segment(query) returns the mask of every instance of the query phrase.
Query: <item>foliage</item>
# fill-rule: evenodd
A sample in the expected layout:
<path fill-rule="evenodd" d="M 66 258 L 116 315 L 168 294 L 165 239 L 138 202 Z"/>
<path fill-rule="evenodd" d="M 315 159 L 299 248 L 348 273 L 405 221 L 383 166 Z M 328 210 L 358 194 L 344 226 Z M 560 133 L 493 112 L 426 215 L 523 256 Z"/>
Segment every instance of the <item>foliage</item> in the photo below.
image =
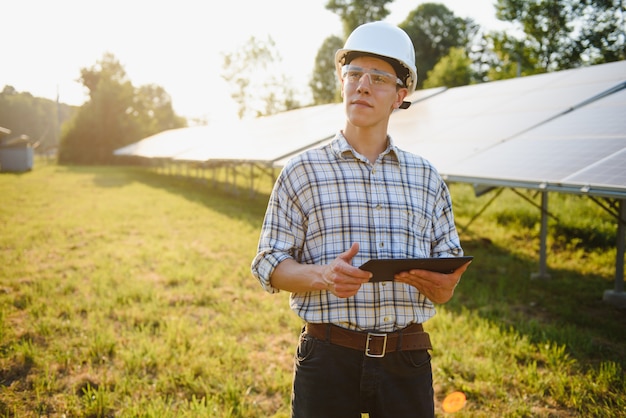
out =
<path fill-rule="evenodd" d="M 82 69 L 80 80 L 89 91 L 89 100 L 79 109 L 74 118 L 63 127 L 59 157 L 59 162 L 75 164 L 105 164 L 114 162 L 113 150 L 119 148 L 164 130 L 186 126 L 186 120 L 175 115 L 169 95 L 159 86 L 145 86 L 134 88 L 122 66 L 112 54 L 107 53 L 94 67 Z"/>
<path fill-rule="evenodd" d="M 249 116 L 257 117 L 270 115 L 299 107 L 299 103 L 294 98 L 294 93 L 281 69 L 282 58 L 276 49 L 274 40 L 270 36 L 264 42 L 253 36 L 237 50 L 223 55 L 222 78 L 230 84 L 232 89 L 231 96 L 238 105 L 238 118 Z"/>
<path fill-rule="evenodd" d="M 335 52 L 343 46 L 345 40 L 354 29 L 360 25 L 365 23 L 384 19 L 389 13 L 385 5 L 393 0 L 357 0 L 353 1 L 339 0 L 329 0 L 326 4 L 325 8 L 338 15 L 342 23 L 344 35 L 343 39 L 334 35 L 326 38 L 317 53 L 312 76 L 309 82 L 314 104 L 323 104 L 341 101 L 340 90 L 334 64 Z"/>
<path fill-rule="evenodd" d="M 424 81 L 427 74 L 441 58 L 447 55 L 451 47 L 466 47 L 478 29 L 471 20 L 458 19 L 444 4 L 427 3 L 419 6 L 409 14 L 400 27 L 405 30 L 414 43 L 416 55 L 416 61 L 420 80 Z M 346 38 L 358 25 L 371 21 L 384 19 L 389 13 L 385 6 L 389 1 L 382 0 L 372 1 L 331 1 L 327 3 L 326 8 L 338 14 L 342 21 Z M 334 52 L 341 47 L 340 43 L 330 45 L 325 42 L 318 52 L 312 80 L 310 84 L 316 103 L 328 103 L 331 97 L 331 91 L 336 93 L 332 96 L 334 101 L 338 101 L 334 65 L 330 66 L 328 60 L 334 56 Z M 447 79 L 454 79 L 456 75 L 448 75 Z M 318 99 L 322 91 L 324 99 Z"/>
<path fill-rule="evenodd" d="M 136 119 L 144 132 L 148 135 L 170 129 L 186 126 L 184 118 L 176 116 L 173 111 L 171 98 L 164 88 L 155 84 L 138 86 L 135 91 L 132 110 L 129 110 L 132 117 Z"/>
<path fill-rule="evenodd" d="M 545 69 L 538 65 L 537 56 L 532 48 L 509 33 L 503 32 L 496 32 L 486 35 L 486 41 L 492 45 L 492 51 L 484 55 L 483 59 L 489 63 L 487 72 L 485 73 L 484 78 L 490 81 L 507 79 L 544 73 Z"/>
<path fill-rule="evenodd" d="M 27 135 L 32 142 L 37 144 L 37 152 L 53 152 L 59 146 L 60 128 L 64 122 L 71 118 L 75 111 L 72 106 L 47 99 L 34 97 L 29 92 L 18 92 L 11 86 L 6 85 L 0 94 L 0 126 L 11 130 L 11 136 Z"/>
<path fill-rule="evenodd" d="M 571 68 L 580 61 L 579 52 L 576 47 L 576 40 L 570 36 L 572 29 L 568 27 L 572 17 L 568 13 L 568 1 L 558 0 L 538 0 L 530 1 L 508 0 L 499 0 L 496 6 L 498 17 L 506 20 L 519 22 L 522 26 L 526 37 L 525 42 L 531 46 L 531 50 L 536 57 L 537 65 L 545 71 L 552 71 L 567 68 Z M 515 51 L 520 55 L 520 51 Z"/>
<path fill-rule="evenodd" d="M 317 54 L 312 78 L 309 84 L 313 95 L 313 102 L 317 105 L 341 101 L 339 81 L 336 74 L 335 64 L 334 60 L 335 52 L 343 47 L 343 43 L 342 39 L 336 36 L 329 36 L 324 42 Z"/>
<path fill-rule="evenodd" d="M 426 80 L 428 72 L 432 70 L 439 60 L 448 55 L 451 47 L 466 48 L 477 31 L 477 26 L 469 19 L 464 19 L 457 17 L 444 4 L 430 3 L 425 3 L 418 6 L 415 10 L 411 11 L 407 17 L 399 26 L 404 29 L 412 40 L 415 48 L 416 62 L 419 74 L 419 78 L 422 82 Z"/>
<path fill-rule="evenodd" d="M 626 37 L 624 33 L 626 22 L 626 7 L 621 0 L 500 0 L 495 4 L 498 18 L 516 24 L 519 30 L 485 32 L 470 19 L 457 18 L 445 5 L 437 3 L 423 3 L 411 12 L 400 25 L 410 36 L 415 46 L 417 65 L 421 81 L 425 82 L 430 72 L 441 59 L 447 57 L 451 48 L 463 48 L 470 59 L 469 68 L 463 70 L 456 65 L 451 67 L 449 60 L 436 71 L 438 80 L 446 79 L 450 86 L 459 84 L 450 80 L 466 80 L 466 84 L 524 76 L 594 64 L 626 59 Z M 386 17 L 385 1 L 370 2 L 360 1 L 329 1 L 326 8 L 336 13 L 342 20 L 346 34 L 352 31 L 359 24 Z M 317 72 L 327 70 L 322 66 L 316 66 L 314 80 L 318 81 Z M 431 87 L 435 84 L 442 85 L 442 81 L 423 84 Z M 332 84 L 326 81 L 324 89 L 329 90 Z M 319 83 L 311 84 L 312 89 L 320 87 Z M 326 51 L 320 50 L 317 58 Z M 448 70 L 454 73 L 445 74 Z"/>
<path fill-rule="evenodd" d="M 593 0 L 499 0 L 496 4 L 496 15 L 503 20 L 517 23 L 523 31 L 524 38 L 517 42 L 502 42 L 495 48 L 504 47 L 505 55 L 519 57 L 527 57 L 526 61 L 536 63 L 536 67 L 544 72 L 555 71 L 593 64 L 626 59 L 626 40 L 624 33 L 626 6 L 622 0 L 597 1 Z M 501 35 L 497 37 L 502 40 L 506 37 Z"/>
<path fill-rule="evenodd" d="M 625 31 L 626 23 L 626 5 L 623 0 L 578 0 L 576 11 L 576 16 L 580 22 L 581 31 L 578 43 L 583 50 L 581 54 L 584 61 L 594 64 L 626 60 L 626 35 Z"/>
<path fill-rule="evenodd" d="M 252 198 L 225 193 L 221 184 L 197 177 L 184 178 L 134 168 L 41 165 L 29 174 L 0 174 L 0 195 L 13 204 L 0 206 L 0 248 L 0 416 L 147 417 L 175 417 L 288 418 L 293 353 L 301 323 L 288 306 L 288 294 L 266 295 L 249 272 L 271 184 L 267 178 L 261 186 L 263 195 Z M 448 304 L 437 307 L 437 315 L 424 325 L 434 341 L 433 368 L 438 417 L 443 415 L 440 404 L 445 395 L 459 389 L 467 395 L 468 403 L 455 417 L 525 417 L 626 416 L 626 342 L 623 338 L 626 315 L 601 301 L 602 290 L 612 287 L 615 264 L 615 249 L 578 239 L 576 245 L 559 245 L 596 232 L 607 242 L 615 241 L 615 220 L 588 200 L 578 196 L 551 196 L 551 237 L 549 257 L 551 280 L 530 280 L 530 275 L 537 264 L 539 210 L 515 194 L 505 192 L 466 228 L 491 196 L 476 198 L 470 185 L 450 184 L 465 253 L 476 256 Z"/>
<path fill-rule="evenodd" d="M 447 56 L 444 56 L 427 75 L 426 79 L 423 84 L 423 88 L 429 88 L 443 86 L 452 87 L 468 85 L 472 82 L 471 62 L 464 49 L 452 47 Z"/>
<path fill-rule="evenodd" d="M 365 23 L 381 20 L 388 16 L 389 12 L 385 6 L 394 0 L 329 0 L 326 4 L 326 9 L 338 15 L 342 21 L 345 38 L 357 27 Z"/>

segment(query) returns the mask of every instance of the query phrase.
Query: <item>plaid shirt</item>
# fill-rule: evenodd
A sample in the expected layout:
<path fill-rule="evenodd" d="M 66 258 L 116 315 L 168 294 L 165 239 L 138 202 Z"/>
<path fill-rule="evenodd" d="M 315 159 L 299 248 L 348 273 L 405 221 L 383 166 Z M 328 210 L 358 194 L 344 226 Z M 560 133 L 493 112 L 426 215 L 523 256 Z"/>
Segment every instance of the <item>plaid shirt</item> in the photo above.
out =
<path fill-rule="evenodd" d="M 298 155 L 287 163 L 276 182 L 269 201 L 259 241 L 258 252 L 252 263 L 252 271 L 266 291 L 274 294 L 279 290 L 271 286 L 270 277 L 278 264 L 288 258 L 307 264 L 328 264 L 355 242 L 360 244 L 360 251 L 353 259 L 353 265 L 359 266 L 370 259 L 439 257 L 463 255 L 456 230 L 448 188 L 433 166 L 421 157 L 398 149 L 389 137 L 389 146 L 373 165 L 353 149 L 339 132 L 330 144 Z M 413 323 L 422 323 L 436 314 L 433 304 L 414 287 L 398 282 L 388 281 L 376 283 L 365 283 L 354 297 L 340 298 L 325 290 L 291 294 L 290 307 L 305 321 L 316 323 L 332 323 L 352 330 L 391 332 Z"/>

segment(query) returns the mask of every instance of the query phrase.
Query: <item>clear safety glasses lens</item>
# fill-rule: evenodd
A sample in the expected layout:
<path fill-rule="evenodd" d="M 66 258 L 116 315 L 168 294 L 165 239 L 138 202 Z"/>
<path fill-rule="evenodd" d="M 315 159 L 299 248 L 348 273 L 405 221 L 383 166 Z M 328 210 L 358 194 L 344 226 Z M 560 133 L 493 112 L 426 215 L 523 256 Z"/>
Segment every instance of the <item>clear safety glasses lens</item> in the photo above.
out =
<path fill-rule="evenodd" d="M 399 78 L 392 74 L 383 71 L 371 69 L 366 69 L 353 65 L 344 65 L 342 68 L 342 79 L 348 83 L 358 83 L 364 75 L 368 75 L 370 84 L 374 86 L 384 87 L 387 86 L 403 86 L 403 82 Z"/>

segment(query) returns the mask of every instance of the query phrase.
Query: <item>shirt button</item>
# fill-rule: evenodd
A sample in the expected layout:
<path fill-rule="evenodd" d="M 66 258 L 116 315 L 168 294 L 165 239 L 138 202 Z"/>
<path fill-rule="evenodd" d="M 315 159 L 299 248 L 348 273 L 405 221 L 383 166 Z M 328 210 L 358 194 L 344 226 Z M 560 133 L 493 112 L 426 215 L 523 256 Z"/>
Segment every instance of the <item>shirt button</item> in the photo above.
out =
<path fill-rule="evenodd" d="M 390 321 L 390 317 L 388 316 L 386 316 L 383 318 L 384 322 L 388 322 Z"/>
<path fill-rule="evenodd" d="M 384 243 L 382 242 L 380 242 L 379 245 L 380 248 L 383 248 L 384 247 Z"/>

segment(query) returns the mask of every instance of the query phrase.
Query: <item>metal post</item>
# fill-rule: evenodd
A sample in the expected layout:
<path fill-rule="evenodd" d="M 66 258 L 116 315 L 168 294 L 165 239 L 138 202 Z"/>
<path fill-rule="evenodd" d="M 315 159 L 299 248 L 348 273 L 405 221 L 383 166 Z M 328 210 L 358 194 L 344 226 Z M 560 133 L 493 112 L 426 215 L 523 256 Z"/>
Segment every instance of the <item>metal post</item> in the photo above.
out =
<path fill-rule="evenodd" d="M 619 308 L 626 309 L 626 294 L 624 291 L 624 259 L 626 235 L 626 200 L 622 199 L 619 203 L 619 213 L 617 235 L 617 243 L 615 277 L 615 285 L 613 290 L 606 290 L 604 293 L 603 300 Z"/>
<path fill-rule="evenodd" d="M 541 228 L 540 237 L 539 272 L 531 275 L 531 279 L 549 279 L 550 275 L 547 272 L 547 241 L 548 219 L 548 191 L 543 191 L 541 195 Z"/>

